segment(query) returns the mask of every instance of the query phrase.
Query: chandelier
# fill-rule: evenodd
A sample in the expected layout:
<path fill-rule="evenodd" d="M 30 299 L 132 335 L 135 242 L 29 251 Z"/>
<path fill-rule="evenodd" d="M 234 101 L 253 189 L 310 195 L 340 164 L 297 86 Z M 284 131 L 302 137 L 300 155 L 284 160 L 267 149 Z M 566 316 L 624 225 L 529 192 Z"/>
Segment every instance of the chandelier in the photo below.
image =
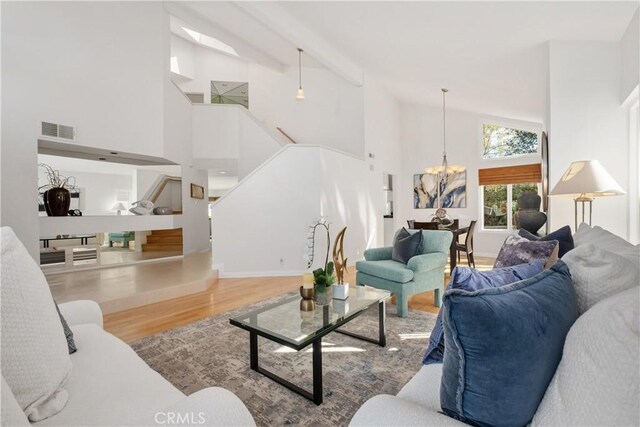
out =
<path fill-rule="evenodd" d="M 450 165 L 448 164 L 446 148 L 446 94 L 449 90 L 442 87 L 443 105 L 443 159 L 441 164 L 436 166 L 428 167 L 424 170 L 427 174 L 438 175 L 438 178 L 442 181 L 447 182 L 449 175 L 461 172 L 465 170 L 465 167 L 461 165 Z"/>

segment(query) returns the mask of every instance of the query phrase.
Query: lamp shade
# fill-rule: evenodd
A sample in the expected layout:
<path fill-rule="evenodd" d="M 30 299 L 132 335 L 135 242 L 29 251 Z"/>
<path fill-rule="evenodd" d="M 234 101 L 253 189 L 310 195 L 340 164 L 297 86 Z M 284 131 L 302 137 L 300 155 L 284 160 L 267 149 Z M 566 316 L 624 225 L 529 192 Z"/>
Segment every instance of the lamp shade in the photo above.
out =
<path fill-rule="evenodd" d="M 549 194 L 551 196 L 558 196 L 562 195 L 571 196 L 579 195 L 581 197 L 593 198 L 597 197 L 621 195 L 626 193 L 597 160 L 573 161 Z"/>
<path fill-rule="evenodd" d="M 119 211 L 126 210 L 126 207 L 120 202 L 116 202 L 112 208 L 110 209 L 113 211 Z"/>

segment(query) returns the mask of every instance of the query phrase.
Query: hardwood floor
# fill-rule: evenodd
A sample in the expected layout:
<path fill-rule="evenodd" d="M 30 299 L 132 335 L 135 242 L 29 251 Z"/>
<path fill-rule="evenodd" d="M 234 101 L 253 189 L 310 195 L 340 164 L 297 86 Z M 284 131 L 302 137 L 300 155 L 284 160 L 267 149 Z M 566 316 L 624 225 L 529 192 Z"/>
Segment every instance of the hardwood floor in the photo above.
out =
<path fill-rule="evenodd" d="M 214 315 L 222 313 L 272 297 L 299 289 L 302 279 L 298 276 L 291 277 L 274 277 L 227 279 L 220 279 L 206 291 L 115 313 L 104 315 L 104 328 L 108 331 L 126 342 L 131 342 Z M 409 302 L 409 310 L 420 310 L 435 313 L 439 311 L 434 305 L 433 292 L 426 292 L 412 297 Z M 476 257 L 477 268 L 484 270 L 490 269 L 493 263 L 493 258 Z M 351 267 L 344 280 L 355 284 L 355 267 Z M 466 265 L 466 260 L 463 256 L 462 265 Z M 448 282 L 448 267 L 445 275 Z M 396 311 L 394 306 L 390 312 Z M 392 305 L 396 302 L 392 299 Z"/>

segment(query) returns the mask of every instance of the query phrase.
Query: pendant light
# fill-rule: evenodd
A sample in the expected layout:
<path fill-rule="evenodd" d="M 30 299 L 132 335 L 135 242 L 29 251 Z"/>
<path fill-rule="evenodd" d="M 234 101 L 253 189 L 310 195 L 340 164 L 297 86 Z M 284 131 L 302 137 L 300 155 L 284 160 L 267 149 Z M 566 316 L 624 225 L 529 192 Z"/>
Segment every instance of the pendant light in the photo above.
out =
<path fill-rule="evenodd" d="M 301 68 L 301 55 L 304 49 L 298 48 L 297 49 L 299 53 L 299 89 L 297 90 L 296 99 L 299 100 L 304 100 L 305 97 L 303 87 L 302 89 Z"/>
<path fill-rule="evenodd" d="M 429 174 L 438 175 L 440 180 L 446 183 L 450 174 L 464 171 L 466 167 L 459 165 L 448 165 L 446 146 L 446 96 L 448 89 L 442 87 L 443 105 L 443 159 L 441 165 L 432 167 L 425 168 L 425 172 Z"/>

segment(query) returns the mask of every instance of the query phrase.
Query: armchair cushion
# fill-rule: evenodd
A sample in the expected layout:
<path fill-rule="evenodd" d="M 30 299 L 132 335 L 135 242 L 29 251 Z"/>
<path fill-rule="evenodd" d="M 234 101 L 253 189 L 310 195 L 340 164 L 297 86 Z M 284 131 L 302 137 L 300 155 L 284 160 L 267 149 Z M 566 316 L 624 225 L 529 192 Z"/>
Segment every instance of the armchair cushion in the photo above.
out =
<path fill-rule="evenodd" d="M 442 253 L 432 253 L 428 254 L 417 255 L 413 257 L 408 261 L 407 266 L 409 268 L 415 272 L 421 272 L 430 270 L 438 268 L 444 268 L 446 265 L 447 255 Z"/>
<path fill-rule="evenodd" d="M 360 272 L 373 276 L 399 283 L 405 283 L 411 281 L 414 276 L 414 271 L 408 268 L 404 264 L 391 260 L 382 260 L 378 261 L 360 261 L 356 263 L 356 269 Z"/>
<path fill-rule="evenodd" d="M 413 257 L 417 254 L 422 252 L 423 233 L 410 233 L 405 228 L 401 228 L 396 234 L 394 241 L 392 255 L 392 260 L 405 264 Z"/>
<path fill-rule="evenodd" d="M 390 245 L 389 247 L 373 248 L 365 250 L 364 255 L 366 261 L 390 260 L 392 259 L 392 251 L 393 249 Z"/>

